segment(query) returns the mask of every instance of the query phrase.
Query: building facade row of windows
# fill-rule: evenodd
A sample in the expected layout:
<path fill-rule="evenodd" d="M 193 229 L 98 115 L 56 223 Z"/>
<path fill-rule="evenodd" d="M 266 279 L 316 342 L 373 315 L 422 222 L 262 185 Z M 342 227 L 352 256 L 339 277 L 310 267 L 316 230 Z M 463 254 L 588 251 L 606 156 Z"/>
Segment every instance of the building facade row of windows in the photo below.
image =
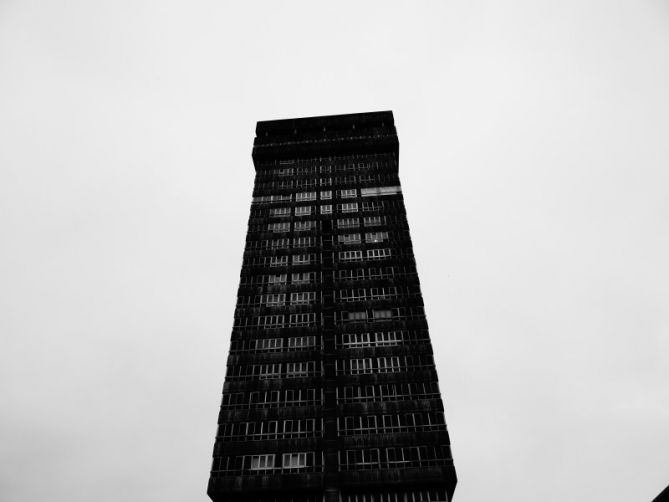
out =
<path fill-rule="evenodd" d="M 386 215 L 388 223 L 400 222 L 405 215 L 402 201 L 395 199 L 372 199 L 359 202 L 355 200 L 334 204 L 329 200 L 321 200 L 314 205 L 300 203 L 294 204 L 288 201 L 271 200 L 272 204 L 267 205 L 263 204 L 252 206 L 249 220 L 249 224 L 258 223 L 264 221 L 281 220 L 291 216 L 299 220 L 302 216 L 319 215 L 331 215 L 335 212 L 340 213 L 355 213 L 362 212 L 370 215 Z M 256 227 L 250 226 L 251 231 L 258 231 Z M 329 216 L 322 219 L 333 220 Z"/>
<path fill-rule="evenodd" d="M 369 322 L 393 320 L 412 319 L 424 319 L 424 309 L 420 306 L 415 306 L 411 307 L 400 307 L 384 309 L 370 309 L 351 311 L 339 311 L 335 312 L 335 324 L 341 324 L 360 322 Z"/>
<path fill-rule="evenodd" d="M 257 175 L 259 179 L 263 179 L 275 177 L 279 178 L 284 177 L 303 176 L 342 172 L 362 172 L 379 169 L 386 173 L 390 167 L 396 166 L 394 159 L 385 157 L 378 160 L 370 160 L 367 158 L 358 162 L 353 161 L 343 162 L 318 159 L 314 160 L 303 159 L 292 161 L 294 163 L 281 165 L 277 167 L 269 166 L 261 166 Z"/>
<path fill-rule="evenodd" d="M 337 387 L 336 392 L 336 398 L 337 404 L 346 404 L 433 399 L 439 399 L 439 390 L 437 382 L 406 382 L 369 385 L 348 385 Z M 223 393 L 222 409 L 227 410 L 253 408 L 274 407 L 281 406 L 283 402 L 287 406 L 313 406 L 322 404 L 322 388 L 304 388 L 302 389 L 289 389 L 266 391 L 236 392 L 227 392 Z"/>
<path fill-rule="evenodd" d="M 363 240 L 368 243 L 381 242 L 389 240 L 389 233 L 386 231 L 375 231 L 377 232 L 355 233 L 346 233 L 337 235 L 337 242 L 342 243 L 359 243 Z M 274 233 L 296 233 L 315 230 L 318 222 L 310 220 L 306 221 L 297 221 L 292 224 L 292 232 L 291 231 L 291 222 L 271 223 L 266 226 L 266 230 Z M 259 239 L 247 241 L 246 249 L 265 248 L 289 248 L 291 245 L 295 247 L 297 240 L 306 238 L 294 237 L 292 240 L 288 238 L 276 239 Z M 304 241 L 310 243 L 307 245 L 314 245 L 316 241 Z M 306 244 L 300 244 L 301 247 Z"/>
<path fill-rule="evenodd" d="M 224 473 L 229 474 L 267 474 L 271 472 L 276 473 L 321 472 L 323 467 L 322 453 L 312 452 L 291 452 L 280 454 L 273 453 L 269 454 L 228 456 L 214 457 L 214 461 L 212 467 L 212 474 L 219 474 Z"/>
<path fill-rule="evenodd" d="M 308 305 L 314 305 L 321 302 L 323 292 L 309 291 L 298 291 L 289 293 L 281 292 L 256 295 L 239 295 L 237 303 L 237 307 L 278 307 Z M 395 286 L 333 290 L 335 301 L 342 302 L 378 301 L 402 298 L 411 298 L 420 297 L 421 293 L 418 285 L 410 286 Z"/>
<path fill-rule="evenodd" d="M 335 301 L 344 302 L 386 300 L 401 297 L 413 297 L 420 296 L 420 289 L 417 284 L 412 286 L 405 286 L 395 287 L 397 286 L 383 287 L 361 288 L 335 290 Z"/>
<path fill-rule="evenodd" d="M 402 214 L 404 205 L 399 201 L 365 200 L 361 202 L 353 201 L 334 204 L 327 198 L 321 198 L 320 201 L 326 201 L 313 208 L 313 214 L 329 215 L 336 211 L 338 213 L 377 212 L 385 211 L 392 213 L 394 209 Z M 260 197 L 254 204 L 266 204 L 271 203 L 274 208 L 291 208 L 288 204 L 292 202 L 291 195 L 269 195 Z M 266 217 L 264 212 L 258 213 L 254 205 L 251 214 L 261 218 Z M 303 200 L 301 199 L 294 202 L 309 202 L 317 199 Z M 274 203 L 281 203 L 280 206 L 275 206 Z M 296 205 L 295 209 L 301 206 Z M 310 208 L 313 206 L 305 206 Z M 252 231 L 257 231 L 253 228 Z"/>
<path fill-rule="evenodd" d="M 269 192 L 280 190 L 302 190 L 311 188 L 356 185 L 359 186 L 397 183 L 397 176 L 389 173 L 367 173 L 363 174 L 350 174 L 342 176 L 304 176 L 300 178 L 268 177 L 257 179 L 254 189 L 256 193 Z"/>
<path fill-rule="evenodd" d="M 322 425 L 322 418 L 306 418 L 300 419 L 257 421 L 226 422 L 219 424 L 217 437 L 222 439 L 257 440 L 271 440 L 322 437 L 323 426 Z"/>
<path fill-rule="evenodd" d="M 251 232 L 270 232 L 274 233 L 301 232 L 309 232 L 318 229 L 318 221 L 314 220 L 295 220 L 292 224 L 288 221 L 258 225 L 251 229 Z M 341 218 L 335 221 L 337 228 L 346 230 L 360 227 L 360 218 Z M 363 221 L 368 219 L 367 227 L 373 227 L 385 224 L 385 220 L 378 216 L 371 216 L 368 218 L 363 218 Z M 247 247 L 249 242 L 254 242 L 254 239 L 247 241 Z"/>
<path fill-rule="evenodd" d="M 241 316 L 235 318 L 234 327 L 235 329 L 247 327 L 257 327 L 261 329 L 273 328 L 294 327 L 313 326 L 322 325 L 322 316 L 318 313 L 301 313 L 286 315 L 281 314 L 273 315 L 251 316 Z"/>
<path fill-rule="evenodd" d="M 338 257 L 339 261 L 344 262 L 369 261 L 370 260 L 382 260 L 390 258 L 393 254 L 391 248 L 373 248 L 375 249 L 360 250 L 342 251 L 338 252 Z"/>
<path fill-rule="evenodd" d="M 302 266 L 318 263 L 310 260 L 316 260 L 320 256 L 312 256 L 316 253 L 300 253 L 296 259 L 291 258 L 296 255 L 283 254 L 279 255 L 268 255 L 254 256 L 246 252 L 244 259 L 243 266 L 285 267 L 292 266 Z M 332 262 L 355 262 L 381 260 L 387 259 L 393 256 L 393 250 L 390 248 L 378 248 L 362 249 L 343 251 L 338 251 L 333 254 L 335 258 Z M 301 240 L 298 245 L 294 245 L 294 249 L 309 247 L 313 247 L 303 240 Z M 405 249 L 404 256 L 411 256 Z M 398 258 L 404 257 L 398 253 Z M 348 244 L 356 244 L 352 242 Z"/>
<path fill-rule="evenodd" d="M 275 307 L 306 305 L 312 305 L 320 302 L 321 292 L 309 291 L 303 292 L 281 293 L 270 293 L 261 295 L 247 296 L 238 296 L 237 307 L 252 307 L 256 306 Z"/>
<path fill-rule="evenodd" d="M 425 412 L 418 411 L 398 414 L 368 415 L 348 415 L 337 418 L 337 430 L 339 436 L 366 435 L 413 432 L 442 431 L 446 430 L 443 412 Z M 226 440 L 230 439 L 249 440 L 275 440 L 301 438 L 321 438 L 323 431 L 323 418 L 303 418 L 300 419 L 257 421 L 225 422 L 219 424 L 217 437 Z"/>
<path fill-rule="evenodd" d="M 429 341 L 428 334 L 424 331 L 393 330 L 391 331 L 368 332 L 354 333 L 344 333 L 336 335 L 335 340 L 337 348 L 354 349 L 368 347 L 375 347 L 394 346 Z"/>
<path fill-rule="evenodd" d="M 376 374 L 399 372 L 411 372 L 434 368 L 433 356 L 427 354 L 422 355 L 406 355 L 340 359 L 336 359 L 336 374 L 341 375 Z M 294 362 L 251 364 L 229 366 L 226 377 L 229 381 L 242 380 L 252 380 L 297 378 L 319 376 L 323 374 L 321 361 L 299 361 Z"/>
<path fill-rule="evenodd" d="M 382 169 L 386 170 L 393 167 L 397 168 L 397 160 L 390 154 L 377 153 L 379 154 L 351 155 L 346 155 L 292 159 L 286 159 L 258 163 L 258 176 L 268 175 L 285 176 L 290 176 L 322 173 L 356 171 L 362 171 L 372 169 Z"/>
<path fill-rule="evenodd" d="M 396 383 L 373 385 L 353 385 L 341 386 L 337 388 L 336 392 L 337 404 L 343 404 L 400 401 L 426 399 L 436 399 L 440 398 L 438 383 L 434 381 L 428 382 Z"/>
<path fill-rule="evenodd" d="M 452 461 L 450 445 L 421 445 L 419 446 L 410 446 L 379 448 L 352 449 L 339 452 L 339 466 L 341 471 L 354 470 L 379 469 L 388 469 L 429 467 L 443 465 L 449 465 Z"/>
<path fill-rule="evenodd" d="M 296 192 L 288 195 L 294 195 L 295 202 L 304 202 L 320 200 L 327 200 L 335 198 L 342 199 L 349 199 L 361 197 L 375 197 L 401 194 L 401 187 L 397 185 L 379 186 L 359 188 L 349 188 L 337 190 L 329 190 Z M 293 189 L 295 184 L 295 180 L 284 180 L 286 181 L 271 182 L 256 186 L 255 193 L 283 189 Z M 271 195 L 260 195 L 253 198 L 253 202 L 268 202 L 262 197 L 271 197 L 276 194 Z M 313 183 L 307 180 L 303 183 Z M 315 182 L 312 186 L 316 186 Z M 269 201 L 274 202 L 274 200 Z"/>
<path fill-rule="evenodd" d="M 417 278 L 416 272 L 406 267 L 398 266 L 386 266 L 384 267 L 373 267 L 341 268 L 332 271 L 331 276 L 334 282 L 365 281 L 375 281 L 383 279 L 412 278 Z M 241 277 L 240 286 L 257 286 L 281 284 L 288 284 L 288 274 L 264 274 L 246 274 Z M 291 264 L 296 265 L 307 263 L 313 265 L 320 263 L 322 260 L 320 253 L 305 254 L 295 255 L 289 260 Z"/>
<path fill-rule="evenodd" d="M 418 489 L 414 490 L 396 490 L 392 491 L 386 490 L 370 492 L 352 493 L 346 493 L 341 495 L 341 502 L 449 502 L 447 491 L 444 489 Z"/>
<path fill-rule="evenodd" d="M 339 471 L 377 469 L 397 469 L 419 467 L 427 467 L 451 464 L 452 458 L 449 445 L 421 445 L 419 446 L 403 446 L 380 448 L 350 449 L 339 452 Z M 215 457 L 212 466 L 212 473 L 228 473 L 249 474 L 272 471 L 286 472 L 290 473 L 299 472 L 322 472 L 323 465 L 322 452 L 294 452 L 228 456 Z"/>
<path fill-rule="evenodd" d="M 412 263 L 414 258 L 410 248 L 384 248 L 375 248 L 337 251 L 333 252 L 333 262 L 335 265 L 340 264 L 345 264 L 364 265 L 364 262 L 372 262 L 391 259 L 397 264 Z M 253 273 L 253 267 L 287 267 L 291 266 L 290 259 L 277 259 L 279 256 L 268 256 L 266 255 L 254 256 L 250 254 L 246 254 L 243 261 L 242 272 L 244 275 Z"/>
<path fill-rule="evenodd" d="M 321 313 L 311 312 L 303 312 L 289 315 L 279 314 L 255 316 L 249 315 L 236 315 L 234 322 L 234 329 L 256 328 L 261 329 L 272 329 L 294 327 L 308 327 L 323 326 L 323 319 Z M 336 324 L 384 322 L 389 321 L 403 321 L 425 319 L 424 308 L 417 305 L 409 307 L 399 307 L 380 309 L 372 309 L 349 311 L 335 311 L 334 318 Z"/>
<path fill-rule="evenodd" d="M 392 330 L 386 331 L 351 333 L 340 333 L 335 336 L 336 347 L 342 349 L 353 349 L 409 345 L 428 342 L 429 340 L 426 330 Z M 314 335 L 300 336 L 244 339 L 232 339 L 231 353 L 242 352 L 258 353 L 303 350 L 321 349 L 321 337 Z"/>
<path fill-rule="evenodd" d="M 289 389 L 270 391 L 234 392 L 224 392 L 223 395 L 221 409 L 226 410 L 254 408 L 289 406 L 309 406 L 320 405 L 322 402 L 322 390 L 314 388 L 304 388 L 302 389 Z"/>
<path fill-rule="evenodd" d="M 276 352 L 285 350 L 289 351 L 315 349 L 321 347 L 321 338 L 315 335 L 302 336 L 282 338 L 267 338 L 245 339 L 233 339 L 231 343 L 231 353 L 244 352 L 258 353 L 271 352 Z"/>
<path fill-rule="evenodd" d="M 320 282 L 320 273 L 312 272 L 296 272 L 291 274 L 285 273 L 250 275 L 243 275 L 240 282 L 241 286 L 262 285 L 274 286 L 285 285 L 297 285 L 314 284 Z M 270 266 L 271 261 L 267 260 L 258 265 Z"/>
<path fill-rule="evenodd" d="M 338 359 L 336 362 L 336 372 L 341 375 L 348 374 L 354 375 L 359 374 L 374 374 L 396 372 L 406 372 L 419 371 L 428 368 L 434 368 L 434 362 L 431 355 L 415 355 L 405 356 L 366 357 L 368 358 Z"/>
<path fill-rule="evenodd" d="M 273 363 L 258 364 L 238 365 L 229 366 L 226 377 L 229 381 L 240 380 L 254 380 L 273 379 L 296 378 L 319 376 L 322 375 L 322 366 L 321 361 L 301 361 L 299 362 Z"/>
<path fill-rule="evenodd" d="M 317 206 L 308 206 L 285 207 L 281 207 L 270 209 L 268 215 L 270 219 L 286 219 L 296 217 L 296 224 L 300 222 L 301 218 L 310 217 L 317 214 Z M 385 216 L 375 215 L 377 216 L 368 216 L 361 218 L 357 217 L 339 218 L 334 221 L 335 227 L 340 229 L 355 228 L 362 226 L 369 227 L 373 227 L 386 225 L 389 221 L 394 223 L 394 220 L 390 220 Z M 255 217 L 261 219 L 266 219 L 265 215 L 260 214 Z"/>
<path fill-rule="evenodd" d="M 436 431 L 446 431 L 446 426 L 443 412 L 423 412 L 417 411 L 398 414 L 368 415 L 349 415 L 337 418 L 337 426 L 339 434 L 344 436 L 351 435 L 392 434 L 398 433 Z"/>

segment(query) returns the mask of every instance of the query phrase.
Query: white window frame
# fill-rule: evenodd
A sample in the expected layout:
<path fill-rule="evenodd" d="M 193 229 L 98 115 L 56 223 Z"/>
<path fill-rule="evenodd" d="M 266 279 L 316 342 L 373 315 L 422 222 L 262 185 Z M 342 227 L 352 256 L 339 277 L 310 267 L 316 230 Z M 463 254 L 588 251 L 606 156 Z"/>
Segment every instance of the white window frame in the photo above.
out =
<path fill-rule="evenodd" d="M 296 217 L 308 216 L 312 216 L 313 207 L 311 206 L 297 206 L 294 213 Z"/>
<path fill-rule="evenodd" d="M 251 457 L 250 470 L 254 471 L 267 470 L 273 470 L 275 462 L 275 454 L 265 454 L 263 455 L 252 455 Z"/>
<path fill-rule="evenodd" d="M 296 193 L 295 196 L 295 200 L 296 202 L 307 201 L 312 201 L 316 200 L 316 196 L 317 192 L 313 191 L 311 192 L 304 192 Z"/>

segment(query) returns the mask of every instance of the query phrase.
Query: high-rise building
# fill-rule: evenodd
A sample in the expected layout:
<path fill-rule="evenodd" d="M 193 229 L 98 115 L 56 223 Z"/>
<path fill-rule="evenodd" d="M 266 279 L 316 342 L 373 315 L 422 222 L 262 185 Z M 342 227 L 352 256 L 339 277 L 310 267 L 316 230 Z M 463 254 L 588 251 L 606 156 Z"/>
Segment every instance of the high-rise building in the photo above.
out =
<path fill-rule="evenodd" d="M 450 501 L 457 483 L 398 173 L 399 146 L 392 112 L 369 113 L 258 122 L 253 152 L 256 176 L 233 329 L 208 492 L 213 501 L 278 502 L 419 502 Z"/>

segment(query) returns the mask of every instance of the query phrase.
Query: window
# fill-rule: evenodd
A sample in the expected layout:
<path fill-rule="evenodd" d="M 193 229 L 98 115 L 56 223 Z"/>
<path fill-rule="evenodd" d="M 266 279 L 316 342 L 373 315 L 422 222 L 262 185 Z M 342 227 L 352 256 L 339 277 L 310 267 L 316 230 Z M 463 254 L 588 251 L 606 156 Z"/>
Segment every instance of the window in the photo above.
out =
<path fill-rule="evenodd" d="M 272 364 L 254 365 L 254 374 L 258 374 L 260 378 L 278 378 L 281 374 L 281 364 L 277 363 L 276 364 Z"/>
<path fill-rule="evenodd" d="M 315 430 L 315 419 L 304 419 L 300 420 L 288 420 L 284 421 L 284 426 L 283 433 L 285 438 L 302 437 L 312 437 Z"/>
<path fill-rule="evenodd" d="M 295 293 L 291 293 L 290 297 L 290 301 L 291 305 L 308 304 L 314 303 L 316 296 L 316 292 L 297 292 Z"/>
<path fill-rule="evenodd" d="M 253 470 L 269 470 L 274 468 L 275 454 L 267 454 L 265 455 L 255 455 L 251 456 L 250 469 Z"/>
<path fill-rule="evenodd" d="M 314 325 L 316 320 L 316 313 L 301 313 L 299 314 L 290 314 L 289 320 L 290 326 L 303 326 Z"/>
<path fill-rule="evenodd" d="M 297 193 L 295 194 L 295 198 L 296 202 L 305 201 L 311 201 L 316 200 L 316 192 L 300 192 L 302 193 Z"/>
<path fill-rule="evenodd" d="M 358 250 L 356 251 L 341 251 L 338 256 L 340 261 L 362 261 L 363 257 L 363 251 Z"/>
<path fill-rule="evenodd" d="M 300 337 L 292 337 L 288 339 L 288 348 L 299 348 L 312 347 L 316 345 L 316 336 L 302 336 Z"/>
<path fill-rule="evenodd" d="M 288 256 L 272 256 L 274 257 L 270 257 L 270 267 L 274 267 L 287 266 L 288 264 Z"/>
<path fill-rule="evenodd" d="M 398 186 L 390 186 L 386 187 L 379 187 L 361 188 L 361 196 L 364 197 L 377 196 L 392 195 L 401 193 L 401 188 Z"/>
<path fill-rule="evenodd" d="M 290 223 L 286 222 L 281 222 L 279 223 L 273 223 L 269 225 L 268 229 L 274 233 L 287 232 L 290 230 Z"/>
<path fill-rule="evenodd" d="M 371 249 L 367 250 L 367 258 L 370 259 L 381 259 L 386 258 L 391 256 L 391 250 L 389 249 L 384 248 L 382 249 Z"/>
<path fill-rule="evenodd" d="M 269 315 L 267 316 L 261 316 L 257 318 L 257 323 L 259 327 L 281 327 L 284 323 L 284 315 Z"/>
<path fill-rule="evenodd" d="M 279 338 L 271 338 L 267 339 L 261 339 L 255 340 L 255 345 L 257 350 L 270 350 L 281 349 L 283 346 L 283 339 Z"/>
<path fill-rule="evenodd" d="M 289 246 L 289 242 L 290 242 L 288 238 L 284 238 L 280 239 L 274 239 L 269 242 L 271 248 L 279 249 L 286 248 Z"/>
<path fill-rule="evenodd" d="M 385 217 L 379 216 L 374 216 L 370 217 L 364 217 L 364 224 L 366 227 L 379 226 L 385 224 Z"/>
<path fill-rule="evenodd" d="M 392 311 L 387 309 L 385 310 L 374 310 L 373 313 L 373 317 L 375 320 L 379 320 L 388 319 L 392 318 Z"/>
<path fill-rule="evenodd" d="M 364 212 L 365 211 L 377 211 L 383 209 L 384 205 L 382 201 L 363 201 L 362 207 Z"/>
<path fill-rule="evenodd" d="M 339 280 L 349 281 L 356 280 L 361 280 L 365 279 L 366 275 L 365 273 L 365 269 L 339 269 L 337 275 Z"/>
<path fill-rule="evenodd" d="M 331 186 L 332 184 L 332 178 L 330 177 L 326 178 L 320 178 L 320 185 L 323 186 Z"/>
<path fill-rule="evenodd" d="M 339 301 L 361 301 L 367 299 L 367 293 L 366 289 L 362 288 L 361 289 L 339 290 Z"/>
<path fill-rule="evenodd" d="M 368 243 L 377 243 L 382 242 L 386 240 L 388 240 L 389 236 L 388 232 L 367 232 L 369 233 L 365 233 L 365 241 Z"/>
<path fill-rule="evenodd" d="M 313 261 L 315 261 L 315 254 L 301 254 L 297 255 L 293 255 L 292 258 L 292 264 L 295 265 L 305 265 L 309 264 Z"/>
<path fill-rule="evenodd" d="M 371 469 L 379 467 L 379 449 L 361 449 L 359 450 L 346 450 L 345 455 L 345 462 L 343 466 L 346 469 Z"/>
<path fill-rule="evenodd" d="M 349 203 L 339 204 L 338 207 L 340 212 L 345 213 L 357 212 L 358 210 L 358 204 L 357 202 L 355 203 Z"/>
<path fill-rule="evenodd" d="M 266 276 L 268 284 L 285 284 L 287 280 L 287 274 L 279 274 L 277 275 L 270 275 Z"/>
<path fill-rule="evenodd" d="M 388 332 L 378 332 L 374 333 L 375 341 L 376 345 L 381 346 L 398 345 L 402 340 L 403 336 L 403 331 L 392 331 Z"/>
<path fill-rule="evenodd" d="M 337 222 L 337 227 L 340 228 L 354 228 L 359 226 L 359 219 L 357 218 L 344 218 L 342 219 L 338 219 Z"/>
<path fill-rule="evenodd" d="M 372 362 L 371 358 L 365 358 L 363 359 L 353 359 L 349 361 L 349 367 L 351 374 L 371 373 L 372 369 Z"/>
<path fill-rule="evenodd" d="M 376 300 L 392 298 L 397 296 L 397 287 L 387 287 L 383 288 L 370 288 L 370 295 L 372 300 Z"/>
<path fill-rule="evenodd" d="M 315 371 L 315 365 L 313 361 L 307 362 L 300 362 L 286 363 L 286 370 L 287 376 L 307 376 L 311 372 Z"/>
<path fill-rule="evenodd" d="M 356 321 L 367 320 L 367 312 L 365 311 L 361 311 L 357 312 L 347 312 L 347 320 L 350 321 Z"/>
<path fill-rule="evenodd" d="M 285 469 L 299 469 L 307 467 L 307 452 L 301 452 L 297 453 L 284 453 L 282 460 L 282 467 Z"/>
<path fill-rule="evenodd" d="M 292 195 L 289 194 L 285 195 L 275 195 L 261 196 L 253 197 L 253 202 L 259 203 L 274 202 L 290 202 L 292 199 Z"/>
<path fill-rule="evenodd" d="M 392 278 L 396 275 L 393 267 L 385 267 L 375 268 L 373 267 L 368 269 L 369 278 L 375 279 Z"/>
<path fill-rule="evenodd" d="M 306 231 L 313 230 L 316 226 L 316 222 L 314 221 L 296 221 L 294 225 L 294 229 L 296 232 L 301 231 Z"/>
<path fill-rule="evenodd" d="M 342 334 L 342 342 L 344 347 L 349 348 L 353 348 L 371 345 L 370 340 L 370 333 L 355 333 L 353 334 Z"/>
<path fill-rule="evenodd" d="M 270 209 L 270 216 L 273 217 L 285 217 L 290 216 L 290 213 L 291 209 L 287 207 L 284 207 L 280 208 Z"/>
<path fill-rule="evenodd" d="M 327 191 L 322 191 L 320 192 L 320 196 L 321 200 L 327 200 L 332 199 L 332 191 L 330 190 L 325 190 Z"/>
<path fill-rule="evenodd" d="M 270 294 L 264 295 L 263 302 L 267 306 L 281 306 L 285 305 L 286 296 L 285 292 L 280 294 Z"/>
<path fill-rule="evenodd" d="M 295 187 L 298 188 L 307 188 L 315 186 L 317 184 L 317 180 L 296 180 L 295 183 Z"/>
<path fill-rule="evenodd" d="M 293 247 L 296 248 L 313 246 L 314 244 L 314 239 L 310 237 L 296 237 L 298 238 L 293 238 Z"/>
<path fill-rule="evenodd" d="M 361 241 L 361 236 L 358 232 L 354 234 L 347 234 L 339 235 L 338 238 L 338 242 L 344 244 L 348 245 L 355 244 L 359 244 Z"/>
<path fill-rule="evenodd" d="M 295 215 L 296 217 L 303 216 L 308 216 L 312 214 L 312 206 L 299 206 L 295 208 Z"/>
<path fill-rule="evenodd" d="M 348 189 L 344 190 L 339 190 L 339 197 L 342 198 L 356 198 L 357 194 L 357 193 L 356 189 Z"/>
<path fill-rule="evenodd" d="M 395 372 L 400 370 L 400 366 L 399 357 L 381 357 L 377 359 L 378 364 L 378 368 L 379 372 Z"/>
<path fill-rule="evenodd" d="M 291 277 L 292 284 L 301 284 L 313 282 L 315 278 L 315 272 L 305 272 L 301 273 L 293 273 Z"/>
<path fill-rule="evenodd" d="M 320 208 L 321 215 L 322 214 L 331 214 L 332 212 L 332 205 L 328 205 L 330 204 L 326 205 L 322 205 Z"/>

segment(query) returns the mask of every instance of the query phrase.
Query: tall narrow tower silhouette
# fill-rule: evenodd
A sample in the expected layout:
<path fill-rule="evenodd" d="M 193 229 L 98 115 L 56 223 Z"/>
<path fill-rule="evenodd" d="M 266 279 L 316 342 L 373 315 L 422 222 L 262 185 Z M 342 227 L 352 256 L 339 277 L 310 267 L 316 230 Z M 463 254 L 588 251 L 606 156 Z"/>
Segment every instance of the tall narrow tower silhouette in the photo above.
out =
<path fill-rule="evenodd" d="M 210 479 L 208 493 L 213 501 L 278 502 L 405 502 L 450 501 L 457 483 L 398 173 L 399 146 L 392 112 L 382 112 L 258 122 L 253 152 L 256 177 Z"/>

